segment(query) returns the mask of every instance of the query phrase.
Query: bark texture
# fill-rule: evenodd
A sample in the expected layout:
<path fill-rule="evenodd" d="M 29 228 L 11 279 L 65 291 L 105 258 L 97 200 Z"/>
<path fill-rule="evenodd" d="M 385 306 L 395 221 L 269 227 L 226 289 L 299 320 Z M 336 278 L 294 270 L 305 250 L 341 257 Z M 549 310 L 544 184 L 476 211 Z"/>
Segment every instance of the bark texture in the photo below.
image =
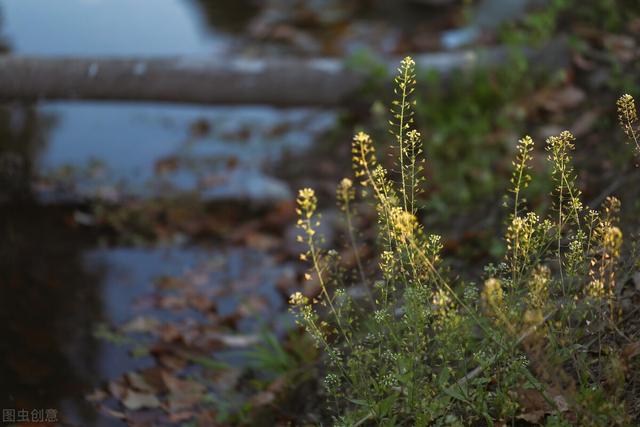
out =
<path fill-rule="evenodd" d="M 60 58 L 26 57 L 5 55 L 0 57 L 0 100 L 10 101 L 67 100 L 100 100 L 242 105 L 247 104 L 262 104 L 285 107 L 300 106 L 338 106 L 346 104 L 369 78 L 364 71 L 354 71 L 343 60 L 330 58 L 310 59 L 238 59 L 214 58 L 208 59 L 186 58 Z M 414 56 L 419 70 L 432 70 L 446 75 L 456 69 L 469 69 L 477 66 L 503 63 L 507 57 L 507 50 L 502 47 L 484 50 L 422 54 Z M 525 51 L 535 64 L 553 67 L 562 66 L 568 57 L 563 43 L 552 43 L 537 51 Z M 387 68 L 391 74 L 399 62 L 399 58 L 389 61 Z"/>

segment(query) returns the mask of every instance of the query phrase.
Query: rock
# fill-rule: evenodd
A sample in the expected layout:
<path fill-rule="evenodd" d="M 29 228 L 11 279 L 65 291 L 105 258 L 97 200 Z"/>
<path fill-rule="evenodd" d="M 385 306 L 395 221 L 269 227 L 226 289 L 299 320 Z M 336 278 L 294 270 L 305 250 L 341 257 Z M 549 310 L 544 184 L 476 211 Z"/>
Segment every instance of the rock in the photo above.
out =
<path fill-rule="evenodd" d="M 443 33 L 441 40 L 442 46 L 446 49 L 456 49 L 470 44 L 477 40 L 483 31 L 496 29 L 504 22 L 517 20 L 523 16 L 530 8 L 544 6 L 548 0 L 483 0 L 473 9 L 471 21 L 468 26 Z"/>

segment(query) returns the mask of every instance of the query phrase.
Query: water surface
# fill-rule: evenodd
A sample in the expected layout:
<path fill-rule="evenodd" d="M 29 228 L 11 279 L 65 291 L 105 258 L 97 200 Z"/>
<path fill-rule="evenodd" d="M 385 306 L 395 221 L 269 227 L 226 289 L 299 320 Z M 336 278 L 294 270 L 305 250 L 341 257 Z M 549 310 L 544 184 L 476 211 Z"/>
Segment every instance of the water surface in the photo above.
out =
<path fill-rule="evenodd" d="M 123 103 L 48 102 L 35 105 L 0 105 L 0 121 L 0 267 L 0 405 L 5 408 L 57 408 L 68 423 L 81 426 L 122 424 L 98 414 L 83 395 L 126 371 L 153 363 L 150 358 L 133 358 L 124 347 L 115 346 L 94 336 L 97 327 L 120 325 L 139 313 L 135 302 L 152 292 L 158 277 L 177 276 L 217 258 L 223 260 L 217 272 L 207 276 L 206 287 L 220 290 L 240 282 L 250 286 L 233 291 L 255 293 L 281 309 L 272 288 L 284 267 L 269 254 L 243 247 L 178 245 L 166 247 L 102 246 L 99 231 L 76 223 L 73 218 L 98 196 L 119 203 L 126 197 L 150 198 L 195 191 L 208 201 L 240 195 L 248 199 L 270 191 L 282 198 L 292 197 L 289 186 L 270 176 L 284 153 L 308 148 L 317 136 L 333 124 L 334 113 L 310 110 L 279 110 L 265 107 L 237 108 Z M 55 56 L 88 56 L 227 55 L 243 36 L 238 32 L 252 8 L 242 8 L 246 1 L 220 2 L 161 0 L 0 0 L 0 37 L 12 54 Z M 239 303 L 233 295 L 220 299 L 221 307 L 231 311 Z M 65 182 L 65 198 L 50 183 Z"/>

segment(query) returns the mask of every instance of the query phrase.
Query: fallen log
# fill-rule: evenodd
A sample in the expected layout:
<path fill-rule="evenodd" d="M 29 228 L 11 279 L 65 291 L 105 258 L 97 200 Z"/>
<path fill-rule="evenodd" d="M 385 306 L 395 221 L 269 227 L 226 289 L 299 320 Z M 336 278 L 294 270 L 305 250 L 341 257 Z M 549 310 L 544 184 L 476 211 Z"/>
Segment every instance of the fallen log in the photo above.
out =
<path fill-rule="evenodd" d="M 338 106 L 349 102 L 369 77 L 365 70 L 356 71 L 343 60 L 330 58 L 312 59 L 237 59 L 160 58 L 58 58 L 28 57 L 7 55 L 0 57 L 0 101 L 73 100 L 138 101 L 204 104 L 263 104 L 283 107 L 302 106 Z M 414 56 L 418 70 L 431 70 L 445 75 L 456 69 L 467 69 L 504 63 L 509 55 L 506 48 L 499 47 L 482 50 L 421 54 Z M 550 67 L 562 66 L 568 57 L 564 43 L 552 43 L 538 50 L 523 50 L 524 54 L 535 64 Z M 389 73 L 394 73 L 399 58 L 388 62 Z"/>

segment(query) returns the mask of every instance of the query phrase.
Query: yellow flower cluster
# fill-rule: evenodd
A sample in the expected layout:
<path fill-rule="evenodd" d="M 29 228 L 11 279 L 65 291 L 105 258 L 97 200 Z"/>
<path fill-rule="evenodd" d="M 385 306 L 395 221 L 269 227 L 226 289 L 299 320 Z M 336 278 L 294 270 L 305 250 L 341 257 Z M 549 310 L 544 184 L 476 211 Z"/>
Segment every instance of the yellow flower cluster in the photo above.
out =
<path fill-rule="evenodd" d="M 482 300 L 486 306 L 494 309 L 498 308 L 502 305 L 503 299 L 503 291 L 501 281 L 495 278 L 491 278 L 485 281 L 484 286 L 482 293 Z"/>
<path fill-rule="evenodd" d="M 529 283 L 529 306 L 536 309 L 540 309 L 544 308 L 548 301 L 549 293 L 549 284 L 551 276 L 550 269 L 544 265 L 539 265 L 534 270 Z"/>
<path fill-rule="evenodd" d="M 300 190 L 299 191 L 298 197 L 296 200 L 298 207 L 295 212 L 302 218 L 310 219 L 316 209 L 317 205 L 317 199 L 314 190 L 310 188 L 305 188 Z"/>
<path fill-rule="evenodd" d="M 523 201 L 519 199 L 521 190 L 527 188 L 532 178 L 528 171 L 530 167 L 528 164 L 533 158 L 531 154 L 534 146 L 534 141 L 530 136 L 526 136 L 518 141 L 517 153 L 516 158 L 512 163 L 514 169 L 510 181 L 512 186 L 509 191 L 514 194 L 514 216 L 518 215 L 519 204 Z"/>
<path fill-rule="evenodd" d="M 603 243 L 604 249 L 612 256 L 617 258 L 620 254 L 620 248 L 622 244 L 623 235 L 620 229 L 616 226 L 608 225 L 603 231 Z"/>
<path fill-rule="evenodd" d="M 408 241 L 413 237 L 418 227 L 418 222 L 416 217 L 412 214 L 399 207 L 393 207 L 391 211 L 391 219 L 396 238 L 400 241 Z"/>
<path fill-rule="evenodd" d="M 633 97 L 628 94 L 624 94 L 618 99 L 617 104 L 618 117 L 620 124 L 624 131 L 630 138 L 634 138 L 635 131 L 634 126 L 637 120 L 637 112 L 635 102 Z"/>
<path fill-rule="evenodd" d="M 343 212 L 347 210 L 351 201 L 355 199 L 355 189 L 353 186 L 353 182 L 348 178 L 343 178 L 339 184 L 336 191 L 336 196 L 338 203 L 338 205 Z"/>
<path fill-rule="evenodd" d="M 370 184 L 371 176 L 370 168 L 373 168 L 376 164 L 375 148 L 374 148 L 372 139 L 369 135 L 363 132 L 359 132 L 353 137 L 352 148 L 352 158 L 355 177 L 361 180 L 361 184 L 365 187 Z"/>
<path fill-rule="evenodd" d="M 289 304 L 293 306 L 297 306 L 306 305 L 308 302 L 308 298 L 304 296 L 301 292 L 295 292 L 290 296 L 289 300 Z"/>

